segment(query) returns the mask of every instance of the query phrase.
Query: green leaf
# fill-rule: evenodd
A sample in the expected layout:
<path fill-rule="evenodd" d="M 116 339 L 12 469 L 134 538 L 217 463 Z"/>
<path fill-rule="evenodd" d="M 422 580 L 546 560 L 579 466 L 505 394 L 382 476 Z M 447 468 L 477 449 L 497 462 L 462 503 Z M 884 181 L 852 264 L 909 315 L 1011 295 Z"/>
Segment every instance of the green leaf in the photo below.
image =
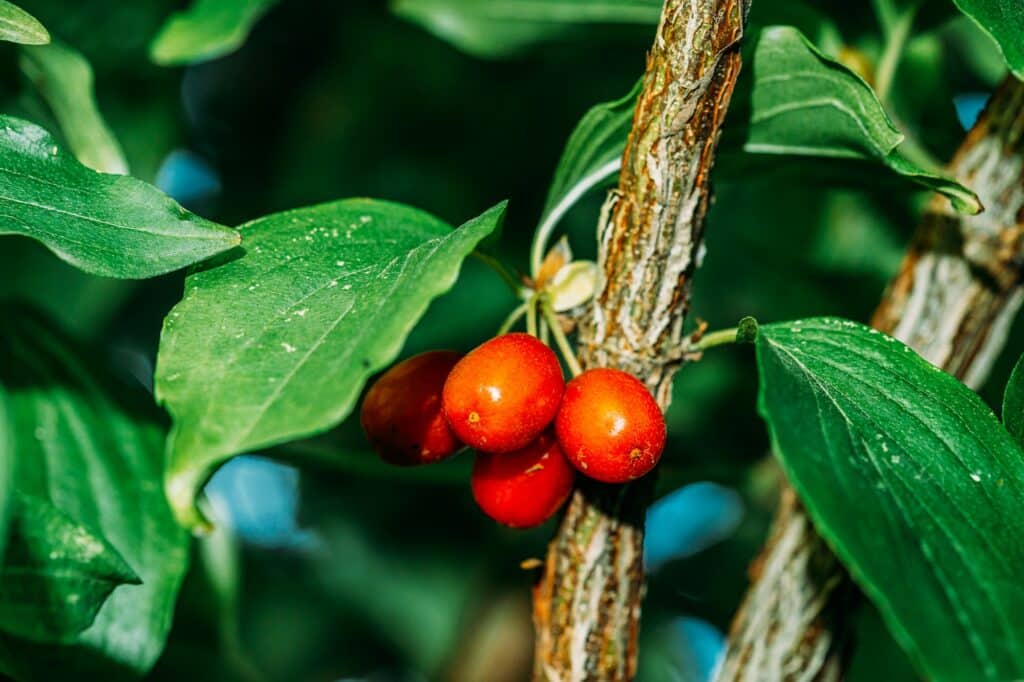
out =
<path fill-rule="evenodd" d="M 658 0 L 392 0 L 392 12 L 415 23 L 466 52 L 482 57 L 498 57 L 510 55 L 536 43 L 562 36 L 581 26 L 592 24 L 657 24 L 663 3 Z"/>
<path fill-rule="evenodd" d="M 239 244 L 238 232 L 193 215 L 155 188 L 134 178 L 97 173 L 85 167 L 59 147 L 51 136 L 42 128 L 16 118 L 0 116 L 0 200 L 6 205 L 0 219 L 0 234 L 19 234 L 35 238 L 64 260 L 89 273 L 120 278 L 146 278 L 172 271 L 206 259 Z"/>
<path fill-rule="evenodd" d="M 170 17 L 151 44 L 150 54 L 153 61 L 164 66 L 190 64 L 204 61 L 227 55 L 241 47 L 253 26 L 278 0 L 195 0 L 191 7 Z"/>
<path fill-rule="evenodd" d="M 1017 0 L 954 0 L 957 7 L 984 31 L 993 38 L 1002 53 L 1007 65 L 1019 79 L 1024 79 L 1024 4 Z"/>
<path fill-rule="evenodd" d="M 755 154 L 790 155 L 875 161 L 912 180 L 947 196 L 960 212 L 977 213 L 983 208 L 972 191 L 938 172 L 922 167 L 903 155 L 900 145 L 904 138 L 886 114 L 871 88 L 846 67 L 824 56 L 795 28 L 783 26 L 766 27 L 751 39 L 745 57 L 745 71 L 751 79 L 749 93 L 739 88 L 723 140 L 723 148 L 741 146 L 744 151 Z"/>
<path fill-rule="evenodd" d="M 1015 523 L 1024 494 L 1024 454 L 980 398 L 955 379 L 934 367 L 895 339 L 853 322 L 825 318 L 762 326 L 756 344 L 760 377 L 759 410 L 767 422 L 773 446 L 817 528 L 881 612 L 893 634 L 928 680 L 1003 680 L 1024 678 L 1024 587 L 1019 578 L 1024 561 L 1024 526 Z"/>
<path fill-rule="evenodd" d="M 966 71 L 966 75 L 982 89 L 993 90 L 1004 80 L 1007 74 L 1007 66 L 999 47 L 984 30 L 968 17 L 962 14 L 957 16 L 943 27 L 940 37 L 943 41 L 944 50 Z M 954 84 L 947 82 L 947 87 Z"/>
<path fill-rule="evenodd" d="M 187 278 L 185 296 L 165 320 L 157 363 L 156 394 L 175 418 L 169 445 L 168 496 L 180 521 L 192 526 L 203 522 L 194 505 L 195 493 L 217 466 L 232 455 L 320 432 L 334 426 L 350 412 L 366 378 L 395 359 L 409 333 L 432 299 L 453 286 L 464 258 L 503 220 L 504 203 L 455 230 L 422 211 L 393 203 L 364 199 L 351 199 L 272 215 L 240 227 L 246 245 L 244 257 L 196 271 Z"/>
<path fill-rule="evenodd" d="M 569 137 L 557 166 L 554 177 L 550 186 L 542 216 L 542 222 L 553 215 L 561 216 L 588 190 L 603 181 L 617 174 L 627 136 L 630 130 L 637 98 L 643 86 L 640 79 L 627 95 L 617 100 L 596 105 L 586 112 Z"/>
<path fill-rule="evenodd" d="M 1020 443 L 1024 445 L 1024 356 L 1023 354 L 1014 367 L 1005 389 L 1002 408 L 1002 416 L 1003 422 L 1007 429 Z"/>
<path fill-rule="evenodd" d="M 28 45 L 44 45 L 50 41 L 50 35 L 46 28 L 35 18 L 17 6 L 5 0 L 0 0 L 0 40 Z"/>
<path fill-rule="evenodd" d="M 549 236 L 563 216 L 590 190 L 618 174 L 627 137 L 631 127 L 636 100 L 643 86 L 642 78 L 626 96 L 617 100 L 596 105 L 587 111 L 570 135 L 558 164 L 550 187 L 531 255 L 531 268 L 534 273 L 538 271 L 545 254 L 540 251 L 547 243 Z"/>
<path fill-rule="evenodd" d="M 974 192 L 950 178 L 917 164 L 904 155 L 903 134 L 894 126 L 868 85 L 845 66 L 826 58 L 793 27 L 777 26 L 757 31 L 751 36 L 740 81 L 722 139 L 719 172 L 736 174 L 741 169 L 748 174 L 740 151 L 753 155 L 790 155 L 880 163 L 900 175 L 949 197 L 959 211 L 977 214 L 982 207 Z M 622 100 L 596 106 L 580 122 L 567 145 L 546 202 L 544 223 L 563 215 L 554 209 L 567 209 L 571 204 L 566 198 L 576 199 L 573 190 L 605 178 L 604 174 L 583 175 L 601 168 L 600 162 L 610 163 L 623 153 L 631 122 L 631 114 L 639 88 Z"/>
<path fill-rule="evenodd" d="M 64 44 L 55 42 L 48 45 L 22 48 L 19 63 L 22 70 L 31 81 L 50 107 L 71 149 L 82 164 L 100 172 L 116 174 L 127 174 L 128 166 L 119 144 L 105 123 L 98 109 L 94 96 L 92 68 L 81 54 Z"/>
<path fill-rule="evenodd" d="M 0 630 L 35 641 L 52 642 L 73 641 L 78 634 L 92 624 L 100 608 L 115 588 L 123 584 L 141 584 L 140 580 L 116 550 L 102 538 L 76 522 L 45 500 L 20 495 L 16 497 L 7 551 L 0 575 Z"/>
<path fill-rule="evenodd" d="M 84 679 L 87 671 L 101 675 L 147 672 L 163 649 L 172 617 L 176 595 L 187 565 L 189 538 L 174 520 L 161 487 L 166 429 L 148 394 L 137 386 L 124 385 L 108 376 L 101 362 L 75 349 L 70 341 L 25 308 L 8 306 L 0 310 L 0 394 L 3 398 L 6 429 L 12 435 L 15 464 L 15 486 L 19 493 L 46 502 L 114 549 L 143 583 L 118 587 L 103 604 L 93 624 L 64 646 L 38 644 L 5 634 L 0 640 L 0 669 L 17 678 Z M 9 553 L 17 558 L 15 539 Z"/>

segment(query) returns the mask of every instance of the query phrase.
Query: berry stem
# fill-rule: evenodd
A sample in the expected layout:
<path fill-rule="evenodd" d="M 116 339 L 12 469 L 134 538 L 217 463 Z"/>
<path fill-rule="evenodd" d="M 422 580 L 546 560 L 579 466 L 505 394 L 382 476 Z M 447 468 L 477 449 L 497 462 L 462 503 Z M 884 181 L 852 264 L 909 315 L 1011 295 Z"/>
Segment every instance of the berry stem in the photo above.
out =
<path fill-rule="evenodd" d="M 493 257 L 479 251 L 473 251 L 471 255 L 490 267 L 509 287 L 516 296 L 521 299 L 526 297 L 527 289 L 522 284 L 500 261 Z"/>
<path fill-rule="evenodd" d="M 526 318 L 527 333 L 535 337 L 537 336 L 538 329 L 537 326 L 537 306 L 538 300 L 536 294 L 527 301 Z"/>
<path fill-rule="evenodd" d="M 498 330 L 496 335 L 499 336 L 503 335 L 509 332 L 512 328 L 523 316 L 527 311 L 528 303 L 524 302 L 512 310 L 502 323 Z"/>
<path fill-rule="evenodd" d="M 541 299 L 540 304 L 542 312 L 557 346 L 573 377 L 579 376 L 582 372 L 582 368 L 560 324 L 554 311 L 546 299 Z"/>
<path fill-rule="evenodd" d="M 717 346 L 736 343 L 739 331 L 739 327 L 733 327 L 704 334 L 702 338 L 691 346 L 692 351 L 703 351 Z"/>

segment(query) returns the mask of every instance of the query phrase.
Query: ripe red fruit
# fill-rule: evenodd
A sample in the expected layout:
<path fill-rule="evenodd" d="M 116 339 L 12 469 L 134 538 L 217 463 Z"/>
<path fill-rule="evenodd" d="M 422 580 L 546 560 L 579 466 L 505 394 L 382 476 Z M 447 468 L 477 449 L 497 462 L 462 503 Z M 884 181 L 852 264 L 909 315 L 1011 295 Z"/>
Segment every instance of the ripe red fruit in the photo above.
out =
<path fill-rule="evenodd" d="M 371 443 L 382 459 L 397 465 L 408 466 L 436 462 L 453 454 L 462 446 L 442 415 L 441 396 L 445 380 L 460 358 L 461 354 L 450 351 L 431 351 L 410 358 L 392 367 L 375 382 L 364 399 L 361 411 L 361 423 Z"/>
<path fill-rule="evenodd" d="M 510 453 L 478 453 L 471 476 L 471 485 L 474 498 L 483 512 L 499 523 L 515 528 L 527 528 L 539 525 L 555 514 L 569 496 L 576 472 L 565 458 L 552 434 L 542 434 L 538 439 L 524 448 Z"/>
<path fill-rule="evenodd" d="M 590 478 L 609 483 L 622 483 L 641 477 L 654 468 L 661 456 L 666 441 L 666 425 L 659 407 L 643 383 L 627 373 L 612 369 L 593 369 L 585 372 L 568 383 L 556 421 L 556 433 L 563 452 L 576 468 Z"/>
<path fill-rule="evenodd" d="M 560 364 L 554 352 L 533 336 L 521 333 L 510 333 L 491 339 L 469 353 L 454 367 L 445 384 L 443 394 L 443 409 L 453 431 L 463 442 L 482 452 L 510 452 L 524 447 L 537 438 L 555 418 L 564 388 L 564 381 Z"/>

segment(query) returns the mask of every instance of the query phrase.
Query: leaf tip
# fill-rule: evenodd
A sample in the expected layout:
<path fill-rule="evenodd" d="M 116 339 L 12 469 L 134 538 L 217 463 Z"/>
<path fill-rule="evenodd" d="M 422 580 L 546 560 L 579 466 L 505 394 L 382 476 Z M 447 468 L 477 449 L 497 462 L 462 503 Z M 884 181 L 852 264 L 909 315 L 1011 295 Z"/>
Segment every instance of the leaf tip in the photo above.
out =
<path fill-rule="evenodd" d="M 50 44 L 52 42 L 52 38 L 47 29 L 40 24 L 34 32 L 26 36 L 22 42 L 23 45 L 30 46 L 41 46 Z"/>
<path fill-rule="evenodd" d="M 985 210 L 984 206 L 976 194 L 972 193 L 966 196 L 958 195 L 951 195 L 950 200 L 955 210 L 960 213 L 970 215 L 977 215 L 981 213 Z"/>
<path fill-rule="evenodd" d="M 30 14 L 19 9 L 24 21 L 23 30 L 16 42 L 26 46 L 38 46 L 50 44 L 52 40 L 51 35 L 48 30 L 40 21 Z"/>
<path fill-rule="evenodd" d="M 759 326 L 757 320 L 749 315 L 740 320 L 737 326 L 736 343 L 743 344 L 751 344 L 755 342 L 758 336 Z"/>

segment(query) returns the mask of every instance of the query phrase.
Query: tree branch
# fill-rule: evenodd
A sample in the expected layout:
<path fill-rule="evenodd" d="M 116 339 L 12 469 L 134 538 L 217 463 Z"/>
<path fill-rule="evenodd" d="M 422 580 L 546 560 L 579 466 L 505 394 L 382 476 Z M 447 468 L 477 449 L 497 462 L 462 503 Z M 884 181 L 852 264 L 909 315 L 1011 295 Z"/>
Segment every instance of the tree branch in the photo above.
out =
<path fill-rule="evenodd" d="M 603 276 L 590 319 L 583 324 L 580 336 L 580 360 L 584 366 L 618 367 L 644 380 L 664 410 L 669 404 L 673 372 L 679 367 L 669 352 L 679 345 L 711 195 L 709 178 L 720 128 L 741 66 L 738 48 L 749 0 L 668 0 L 664 7 L 625 151 L 618 188 L 609 194 L 600 223 L 599 263 Z M 574 494 L 558 532 L 549 547 L 545 568 L 534 592 L 534 617 L 537 634 L 534 678 L 548 680 L 628 680 L 636 674 L 638 620 L 643 590 L 643 520 L 653 484 L 652 476 L 627 486 L 582 485 Z"/>
<path fill-rule="evenodd" d="M 872 320 L 873 326 L 902 340 L 928 360 L 975 388 L 981 385 L 1004 344 L 1008 329 L 1020 306 L 1024 291 L 1024 84 L 1009 77 L 998 90 L 948 166 L 949 174 L 975 190 L 987 210 L 976 216 L 956 215 L 945 198 L 933 196 L 899 272 L 888 288 Z M 845 601 L 855 588 L 810 522 L 791 489 L 785 487 L 771 536 L 752 570 L 752 583 L 734 620 L 718 681 L 839 680 L 849 633 L 844 629 Z"/>

